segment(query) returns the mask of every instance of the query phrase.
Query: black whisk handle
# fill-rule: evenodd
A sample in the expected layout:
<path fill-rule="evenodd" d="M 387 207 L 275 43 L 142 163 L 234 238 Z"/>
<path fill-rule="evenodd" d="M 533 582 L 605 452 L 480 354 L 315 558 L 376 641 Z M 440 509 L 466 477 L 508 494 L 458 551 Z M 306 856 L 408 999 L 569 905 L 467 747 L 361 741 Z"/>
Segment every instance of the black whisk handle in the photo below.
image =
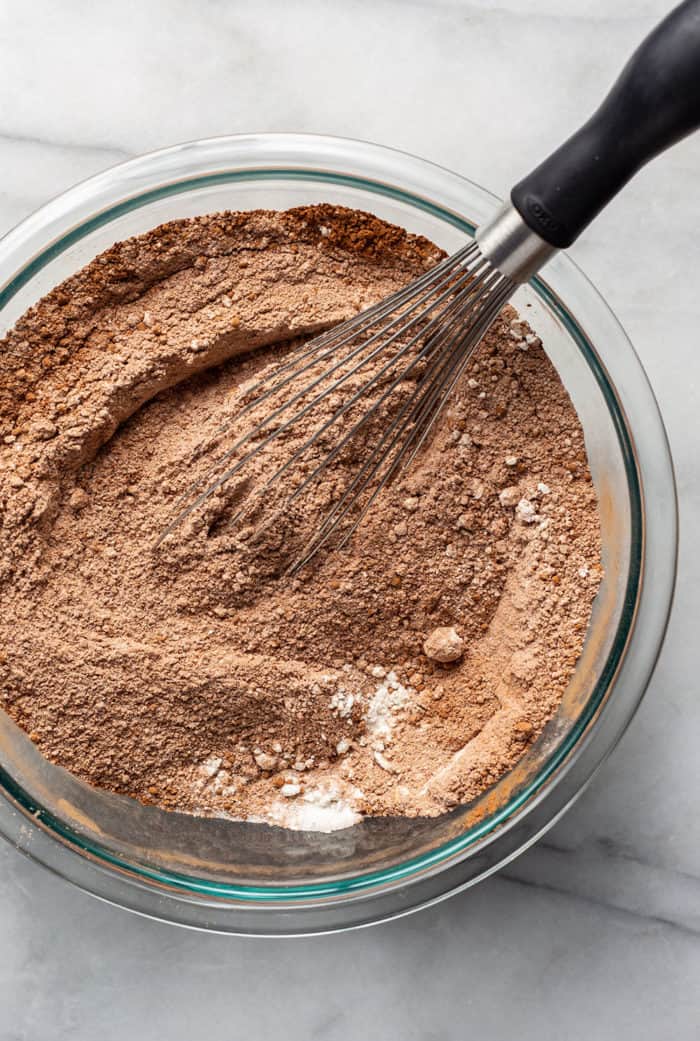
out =
<path fill-rule="evenodd" d="M 511 200 L 529 227 L 552 246 L 562 248 L 569 246 L 605 206 L 644 164 L 700 126 L 700 0 L 685 0 L 669 14 L 643 42 L 630 59 L 600 107 L 580 129 L 512 190 Z"/>

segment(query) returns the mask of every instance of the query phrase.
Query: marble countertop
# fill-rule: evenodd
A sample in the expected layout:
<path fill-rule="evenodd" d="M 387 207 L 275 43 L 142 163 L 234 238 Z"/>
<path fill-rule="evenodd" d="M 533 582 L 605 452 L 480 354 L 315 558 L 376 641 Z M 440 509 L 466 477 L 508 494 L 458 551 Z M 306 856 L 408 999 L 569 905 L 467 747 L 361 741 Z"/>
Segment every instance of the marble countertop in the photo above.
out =
<path fill-rule="evenodd" d="M 456 1041 L 463 1037 L 616 1041 L 697 1038 L 700 1018 L 700 781 L 697 631 L 700 614 L 700 558 L 693 540 L 700 503 L 698 270 L 700 135 L 649 166 L 571 250 L 627 327 L 659 397 L 677 466 L 681 508 L 680 570 L 675 608 L 665 647 L 646 699 L 623 741 L 582 798 L 543 841 L 497 876 L 440 906 L 392 924 L 341 936 L 291 941 L 255 941 L 203 935 L 138 918 L 82 895 L 0 843 L 0 1041 L 182 1041 L 206 1037 L 338 1041 Z M 124 158 L 183 139 L 254 130 L 301 130 L 360 137 L 403 148 L 463 172 L 501 194 L 588 114 L 632 47 L 670 5 L 668 0 L 438 0 L 197 0 L 123 0 L 118 4 L 6 0 L 0 6 L 0 232 L 68 185 Z"/>

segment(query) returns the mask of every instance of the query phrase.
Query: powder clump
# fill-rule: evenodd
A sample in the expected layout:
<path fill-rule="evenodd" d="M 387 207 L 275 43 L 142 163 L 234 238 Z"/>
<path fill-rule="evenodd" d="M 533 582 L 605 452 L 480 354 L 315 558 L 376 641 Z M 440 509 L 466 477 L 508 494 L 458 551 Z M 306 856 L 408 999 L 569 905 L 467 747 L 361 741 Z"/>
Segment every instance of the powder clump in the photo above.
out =
<path fill-rule="evenodd" d="M 423 650 L 427 657 L 443 664 L 457 661 L 462 655 L 464 651 L 464 642 L 455 629 L 451 627 L 439 627 L 432 631 L 423 644 Z"/>

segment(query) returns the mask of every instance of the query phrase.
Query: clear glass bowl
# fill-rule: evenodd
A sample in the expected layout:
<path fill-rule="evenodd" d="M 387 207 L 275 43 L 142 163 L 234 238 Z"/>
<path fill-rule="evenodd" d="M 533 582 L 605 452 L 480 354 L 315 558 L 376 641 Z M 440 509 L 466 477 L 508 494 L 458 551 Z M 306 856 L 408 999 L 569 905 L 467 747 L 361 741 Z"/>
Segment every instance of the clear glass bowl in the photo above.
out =
<path fill-rule="evenodd" d="M 630 342 L 601 297 L 569 259 L 560 255 L 518 297 L 569 391 L 581 419 L 601 509 L 605 575 L 582 656 L 555 718 L 517 767 L 477 802 L 435 819 L 374 819 L 331 834 L 293 832 L 265 825 L 198 818 L 166 812 L 91 788 L 44 760 L 26 736 L 0 711 L 0 831 L 25 853 L 89 892 L 136 911 L 186 925 L 233 933 L 282 934 L 329 931 L 388 919 L 440 899 L 483 878 L 535 841 L 571 804 L 625 730 L 645 690 L 664 635 L 675 577 L 677 527 L 672 460 L 657 405 Z M 279 208 L 324 201 L 369 210 L 453 251 L 493 212 L 498 200 L 462 177 L 409 155 L 354 141 L 298 135 L 251 135 L 196 142 L 160 151 L 115 167 L 62 194 L 14 229 L 0 244 L 0 330 L 5 331 L 28 306 L 111 244 L 172 219 L 226 209 Z"/>

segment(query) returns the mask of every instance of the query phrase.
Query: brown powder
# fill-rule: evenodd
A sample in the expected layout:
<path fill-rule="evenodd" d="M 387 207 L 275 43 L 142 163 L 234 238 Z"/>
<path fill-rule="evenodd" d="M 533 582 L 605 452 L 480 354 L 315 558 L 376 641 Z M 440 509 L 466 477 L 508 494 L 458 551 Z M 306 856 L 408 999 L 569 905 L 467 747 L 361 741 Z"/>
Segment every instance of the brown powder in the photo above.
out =
<path fill-rule="evenodd" d="M 358 814 L 436 814 L 479 795 L 515 764 L 554 713 L 579 656 L 600 576 L 598 517 L 580 426 L 562 384 L 530 329 L 507 308 L 487 337 L 410 474 L 384 491 L 345 551 L 322 554 L 296 578 L 283 577 L 286 565 L 352 467 L 352 455 L 338 460 L 325 483 L 258 538 L 251 523 L 229 524 L 242 490 L 228 485 L 153 552 L 178 498 L 240 431 L 236 417 L 251 381 L 301 339 L 348 317 L 428 269 L 441 256 L 434 245 L 365 214 L 322 205 L 278 213 L 222 214 L 173 223 L 115 246 L 31 309 L 5 338 L 1 385 L 0 675 L 4 709 L 27 730 L 45 755 L 92 784 L 180 810 L 262 818 L 302 828 L 350 824 Z M 451 662 L 439 663 L 426 639 L 440 627 L 449 630 Z M 275 448 L 274 461 L 294 448 L 294 438 Z"/>

